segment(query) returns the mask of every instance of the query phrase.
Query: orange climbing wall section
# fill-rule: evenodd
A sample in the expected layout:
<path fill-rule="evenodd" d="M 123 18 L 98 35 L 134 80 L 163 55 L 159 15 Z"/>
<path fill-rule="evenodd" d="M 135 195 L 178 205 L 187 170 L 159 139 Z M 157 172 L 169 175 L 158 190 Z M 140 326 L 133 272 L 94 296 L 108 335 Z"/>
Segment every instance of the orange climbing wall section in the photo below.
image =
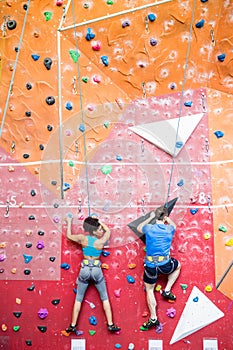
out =
<path fill-rule="evenodd" d="M 232 3 L 228 1 L 163 1 L 155 3 L 148 1 L 59 1 L 47 2 L 38 0 L 22 2 L 11 0 L 0 2 L 1 27 L 0 94 L 1 135 L 0 140 L 0 297 L 0 348 L 5 350 L 26 349 L 70 349 L 70 338 L 62 337 L 59 331 L 69 325 L 73 304 L 75 283 L 81 259 L 81 250 L 65 238 L 66 227 L 64 217 L 70 212 L 74 215 L 73 230 L 81 233 L 82 221 L 89 211 L 97 213 L 111 228 L 112 235 L 106 250 L 111 254 L 101 259 L 109 267 L 104 271 L 114 315 L 114 321 L 123 328 L 119 335 L 108 334 L 100 301 L 94 288 L 89 289 L 85 298 L 96 305 L 94 310 L 84 301 L 78 324 L 88 350 L 113 349 L 119 344 L 125 350 L 133 342 L 136 349 L 148 349 L 149 338 L 163 340 L 163 349 L 202 349 L 203 338 L 218 338 L 218 350 L 230 350 L 232 345 L 232 302 L 233 296 L 232 255 L 232 133 L 231 120 L 233 112 L 232 97 Z M 130 130 L 130 126 L 170 119 L 202 112 L 202 119 L 175 160 L 171 183 L 171 198 L 180 197 L 171 215 L 178 225 L 171 253 L 182 263 L 182 272 L 174 288 L 178 300 L 173 306 L 177 312 L 175 318 L 169 318 L 166 313 L 171 306 L 156 293 L 159 318 L 164 330 L 159 335 L 153 330 L 144 333 L 138 329 L 148 315 L 142 278 L 143 270 L 144 245 L 126 225 L 133 220 L 165 202 L 171 173 L 172 157 Z M 224 314 L 223 318 L 171 345 L 169 343 L 193 286 L 197 286 Z M 96 327 L 88 323 L 92 314 L 98 319 Z M 43 320 L 37 314 L 42 309 L 49 313 Z M 100 171 L 104 165 L 112 165 L 108 174 Z M 134 278 L 134 284 L 127 283 L 128 274 Z M 48 70 L 44 62 L 53 61 Z M 187 284 L 187 290 L 183 291 L 180 284 Z M 206 286 L 211 286 L 212 292 L 206 292 Z M 128 264 L 137 264 L 132 271 Z M 215 131 L 221 131 L 221 137 L 216 136 Z M 96 330 L 95 335 L 90 335 L 89 330 Z M 87 34 L 92 35 L 91 40 L 86 39 Z M 164 286 L 165 281 L 161 279 L 159 283 Z"/>

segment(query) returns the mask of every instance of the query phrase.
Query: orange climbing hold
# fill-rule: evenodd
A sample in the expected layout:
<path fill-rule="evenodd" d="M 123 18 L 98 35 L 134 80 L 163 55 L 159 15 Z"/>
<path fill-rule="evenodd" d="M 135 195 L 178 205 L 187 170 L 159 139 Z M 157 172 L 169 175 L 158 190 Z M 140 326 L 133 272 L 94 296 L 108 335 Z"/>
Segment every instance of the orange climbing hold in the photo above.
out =
<path fill-rule="evenodd" d="M 136 265 L 135 263 L 130 263 L 129 265 L 128 263 L 128 268 L 133 269 L 137 266 Z"/>

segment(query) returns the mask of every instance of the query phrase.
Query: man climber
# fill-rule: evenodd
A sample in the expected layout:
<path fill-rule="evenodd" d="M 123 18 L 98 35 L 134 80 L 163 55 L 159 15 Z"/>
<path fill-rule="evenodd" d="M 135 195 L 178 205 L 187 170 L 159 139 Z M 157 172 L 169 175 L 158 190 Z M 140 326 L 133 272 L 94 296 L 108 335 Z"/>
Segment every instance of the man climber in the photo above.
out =
<path fill-rule="evenodd" d="M 149 328 L 159 326 L 159 322 L 157 318 L 156 309 L 156 300 L 154 294 L 154 290 L 159 274 L 168 275 L 168 280 L 165 288 L 161 295 L 168 300 L 175 301 L 176 297 L 171 293 L 171 288 L 179 276 L 181 266 L 178 260 L 170 256 L 170 249 L 176 226 L 172 220 L 168 216 L 168 211 L 166 207 L 158 208 L 155 212 L 151 212 L 150 217 L 138 225 L 137 230 L 141 233 L 145 234 L 146 240 L 146 255 L 144 265 L 144 275 L 143 279 L 145 283 L 147 302 L 150 313 L 150 319 L 141 326 L 147 331 Z M 156 220 L 155 224 L 149 224 L 154 217 Z"/>
<path fill-rule="evenodd" d="M 77 293 L 73 308 L 72 319 L 68 328 L 62 332 L 63 335 L 68 336 L 72 333 L 76 333 L 76 324 L 80 311 L 82 302 L 87 288 L 91 281 L 93 282 L 98 291 L 103 304 L 103 308 L 106 316 L 108 327 L 108 331 L 113 332 L 120 331 L 120 328 L 113 323 L 111 307 L 107 292 L 106 285 L 101 266 L 100 255 L 105 244 L 110 239 L 110 229 L 96 218 L 92 217 L 88 217 L 84 220 L 83 227 L 84 231 L 89 235 L 81 234 L 71 234 L 71 228 L 72 218 L 68 216 L 66 219 L 67 223 L 67 238 L 81 245 L 82 247 L 84 259 L 82 260 L 81 267 L 77 281 Z"/>

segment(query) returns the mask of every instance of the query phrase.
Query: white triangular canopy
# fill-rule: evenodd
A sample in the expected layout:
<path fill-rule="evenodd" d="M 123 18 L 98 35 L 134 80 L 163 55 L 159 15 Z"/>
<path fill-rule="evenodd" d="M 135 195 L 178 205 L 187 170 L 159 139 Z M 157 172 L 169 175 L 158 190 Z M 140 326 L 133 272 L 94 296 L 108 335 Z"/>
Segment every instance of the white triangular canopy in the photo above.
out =
<path fill-rule="evenodd" d="M 164 120 L 156 122 L 145 124 L 138 125 L 128 128 L 143 138 L 152 143 L 166 152 L 175 157 L 180 151 L 183 147 L 190 136 L 193 132 L 203 116 L 202 112 L 198 114 L 190 115 L 178 118 L 174 118 L 169 120 Z M 183 146 L 179 147 L 179 144 Z"/>
<path fill-rule="evenodd" d="M 213 302 L 195 286 L 194 286 L 192 291 L 189 297 L 185 307 L 177 325 L 171 340 L 169 344 L 173 344 L 178 341 L 197 331 L 224 316 L 224 313 L 213 304 Z"/>

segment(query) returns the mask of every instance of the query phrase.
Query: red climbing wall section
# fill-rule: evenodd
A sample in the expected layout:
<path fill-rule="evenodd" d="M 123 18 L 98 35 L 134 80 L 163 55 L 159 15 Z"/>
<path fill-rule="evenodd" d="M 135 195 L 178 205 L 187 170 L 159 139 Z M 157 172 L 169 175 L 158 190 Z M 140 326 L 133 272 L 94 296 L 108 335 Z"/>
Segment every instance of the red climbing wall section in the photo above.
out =
<path fill-rule="evenodd" d="M 233 113 L 232 90 L 232 20 L 233 6 L 230 1 L 176 0 L 151 2 L 147 0 L 121 1 L 23 1 L 9 0 L 0 2 L 0 83 L 0 277 L 0 349 L 8 350 L 35 349 L 71 349 L 71 339 L 85 339 L 87 350 L 127 348 L 132 342 L 135 349 L 149 349 L 149 339 L 161 340 L 163 350 L 198 350 L 203 348 L 203 339 L 217 339 L 219 350 L 232 350 L 233 253 L 232 218 L 232 132 L 231 120 Z M 181 262 L 182 270 L 173 290 L 178 300 L 172 305 L 161 299 L 158 289 L 166 283 L 163 278 L 159 280 L 155 293 L 158 304 L 157 313 L 162 326 L 162 333 L 140 331 L 140 326 L 148 317 L 143 280 L 144 243 L 128 228 L 127 224 L 165 202 L 169 194 L 169 199 L 179 197 L 170 217 L 178 224 L 171 254 Z M 102 260 L 115 322 L 121 326 L 121 332 L 116 335 L 109 334 L 101 304 L 96 290 L 92 287 L 87 291 L 78 322 L 78 329 L 84 332 L 79 336 L 63 337 L 60 331 L 69 325 L 75 294 L 75 284 L 82 256 L 80 248 L 66 239 L 65 215 L 73 213 L 73 232 L 82 232 L 82 221 L 90 212 L 97 214 L 111 229 L 111 237 L 105 251 L 110 252 Z M 194 285 L 225 315 L 218 320 L 213 319 L 210 310 L 197 310 L 200 315 L 197 327 L 204 322 L 204 326 L 171 345 L 170 341 L 175 331 Z M 190 117 L 190 124 L 184 128 L 188 140 L 175 158 L 164 151 L 161 144 L 171 142 L 155 126 L 160 122 L 169 122 L 176 118 L 180 121 L 182 117 Z M 154 123 L 151 132 L 157 143 L 132 131 L 131 127 Z M 193 308 L 186 318 L 187 325 L 196 318 Z M 200 115 L 200 121 L 194 128 L 190 129 L 196 115 Z M 97 325 L 90 325 L 89 316 L 96 316 Z M 167 316 L 171 307 L 175 309 L 175 318 Z M 179 127 L 170 130 L 170 136 L 179 131 Z M 128 283 L 129 275 L 134 283 Z"/>

